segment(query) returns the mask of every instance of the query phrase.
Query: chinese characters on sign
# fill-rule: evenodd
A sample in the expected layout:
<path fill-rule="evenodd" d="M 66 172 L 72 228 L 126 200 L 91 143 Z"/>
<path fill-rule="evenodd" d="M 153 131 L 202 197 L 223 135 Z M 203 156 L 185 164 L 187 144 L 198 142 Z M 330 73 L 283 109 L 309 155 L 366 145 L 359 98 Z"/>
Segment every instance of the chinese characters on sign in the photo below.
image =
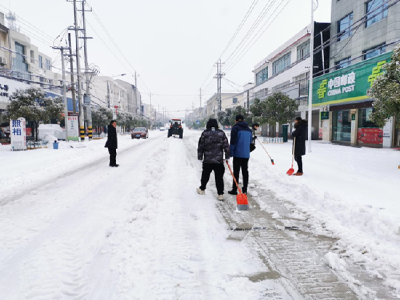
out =
<path fill-rule="evenodd" d="M 326 92 L 328 92 L 328 96 L 333 96 L 344 93 L 348 93 L 354 91 L 355 89 L 356 78 L 356 74 L 353 70 L 353 72 L 339 76 L 332 78 L 328 81 L 328 79 L 323 80 L 321 83 L 319 88 L 317 92 L 320 99 L 324 98 L 326 96 Z"/>
<path fill-rule="evenodd" d="M 78 141 L 79 139 L 79 131 L 78 120 L 78 116 L 74 115 L 70 115 L 67 119 L 68 133 L 68 140 Z"/>
<path fill-rule="evenodd" d="M 16 120 L 10 120 L 10 129 L 11 143 L 11 147 L 12 151 L 19 150 L 26 150 L 26 122 L 25 118 L 19 118 Z"/>

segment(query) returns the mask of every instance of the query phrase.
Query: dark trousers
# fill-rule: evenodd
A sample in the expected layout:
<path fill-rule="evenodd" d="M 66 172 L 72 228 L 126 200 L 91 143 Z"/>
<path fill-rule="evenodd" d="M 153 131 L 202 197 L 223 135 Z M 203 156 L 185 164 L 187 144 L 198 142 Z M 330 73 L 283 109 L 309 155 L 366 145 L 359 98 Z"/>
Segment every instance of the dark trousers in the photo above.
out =
<path fill-rule="evenodd" d="M 303 173 L 303 169 L 302 156 L 295 156 L 295 159 L 298 165 L 298 172 Z"/>
<path fill-rule="evenodd" d="M 225 168 L 223 164 L 203 163 L 203 168 L 201 180 L 201 184 L 200 188 L 201 190 L 205 190 L 208 182 L 209 181 L 211 172 L 214 171 L 215 179 L 218 195 L 223 195 L 224 193 L 224 185 L 223 176 L 225 172 Z"/>
<path fill-rule="evenodd" d="M 110 166 L 116 165 L 116 155 L 117 157 L 116 149 L 114 148 L 108 148 L 110 156 Z"/>
<path fill-rule="evenodd" d="M 243 181 L 243 185 L 242 188 L 244 193 L 247 193 L 248 181 L 249 181 L 248 164 L 249 159 L 245 158 L 233 157 L 233 169 L 234 175 L 238 183 L 239 183 L 239 178 L 240 170 L 242 170 Z M 237 188 L 235 183 L 233 180 L 233 190 L 237 191 Z"/>

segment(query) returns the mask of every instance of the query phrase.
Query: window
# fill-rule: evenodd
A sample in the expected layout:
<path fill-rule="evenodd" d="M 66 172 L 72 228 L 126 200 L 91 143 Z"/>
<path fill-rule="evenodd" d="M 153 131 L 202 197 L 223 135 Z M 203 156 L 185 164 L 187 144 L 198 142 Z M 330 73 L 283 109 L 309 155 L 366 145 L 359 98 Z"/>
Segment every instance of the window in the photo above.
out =
<path fill-rule="evenodd" d="M 336 70 L 338 70 L 346 67 L 351 65 L 351 57 L 348 57 L 346 58 L 336 62 L 335 64 L 336 68 Z"/>
<path fill-rule="evenodd" d="M 256 74 L 256 84 L 258 85 L 266 81 L 267 81 L 268 77 L 268 67 L 265 68 Z"/>
<path fill-rule="evenodd" d="M 232 101 L 233 104 L 237 104 L 238 102 L 238 98 L 233 98 Z"/>
<path fill-rule="evenodd" d="M 341 41 L 350 36 L 351 36 L 352 32 L 351 25 L 352 27 L 353 21 L 353 13 L 351 13 L 339 21 L 338 22 L 338 41 Z"/>
<path fill-rule="evenodd" d="M 16 42 L 15 41 L 15 46 L 16 56 L 13 60 L 13 68 L 12 66 L 13 71 L 17 71 L 17 75 L 22 78 L 26 79 L 30 79 L 30 75 L 28 73 L 28 64 L 26 63 L 25 56 L 25 46 Z"/>
<path fill-rule="evenodd" d="M 293 83 L 299 85 L 299 94 L 300 96 L 304 95 L 308 95 L 309 90 L 308 92 L 309 84 L 308 86 L 309 80 L 309 72 L 307 72 L 295 77 L 293 77 Z"/>
<path fill-rule="evenodd" d="M 297 47 L 297 60 L 301 60 L 306 57 L 310 54 L 310 40 L 307 41 Z"/>
<path fill-rule="evenodd" d="M 366 13 L 368 14 L 366 22 L 366 27 L 368 27 L 381 20 L 387 17 L 388 15 L 388 3 L 384 4 L 385 0 L 371 0 L 366 3 Z"/>
<path fill-rule="evenodd" d="M 291 65 L 291 53 L 289 52 L 273 63 L 273 74 L 274 76 L 280 73 L 286 69 Z"/>
<path fill-rule="evenodd" d="M 31 63 L 34 63 L 35 61 L 34 52 L 32 49 L 30 52 L 30 59 Z"/>
<path fill-rule="evenodd" d="M 43 60 L 42 56 L 39 55 L 38 57 L 39 59 L 39 68 L 43 68 Z"/>
<path fill-rule="evenodd" d="M 47 70 L 51 70 L 51 64 L 50 60 L 46 59 L 46 68 Z"/>
<path fill-rule="evenodd" d="M 377 46 L 373 48 L 366 50 L 362 53 L 364 53 L 364 60 L 366 60 L 382 54 L 386 52 L 386 44 L 382 44 L 382 45 Z"/>

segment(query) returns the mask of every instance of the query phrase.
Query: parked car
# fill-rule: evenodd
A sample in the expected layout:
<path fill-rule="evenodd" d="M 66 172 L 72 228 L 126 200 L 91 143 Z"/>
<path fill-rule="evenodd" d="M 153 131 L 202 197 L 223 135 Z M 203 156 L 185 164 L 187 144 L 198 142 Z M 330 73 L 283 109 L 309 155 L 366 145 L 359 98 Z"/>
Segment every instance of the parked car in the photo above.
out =
<path fill-rule="evenodd" d="M 183 132 L 182 123 L 181 119 L 173 119 L 169 122 L 171 123 L 170 127 L 168 131 L 168 138 L 174 135 L 178 135 L 181 140 L 183 137 Z"/>
<path fill-rule="evenodd" d="M 165 127 L 160 127 L 159 130 L 161 131 L 165 131 Z"/>
<path fill-rule="evenodd" d="M 143 127 L 137 127 L 133 129 L 131 133 L 131 138 L 134 139 L 141 139 L 139 138 L 147 139 L 149 137 L 149 133 L 147 128 Z"/>

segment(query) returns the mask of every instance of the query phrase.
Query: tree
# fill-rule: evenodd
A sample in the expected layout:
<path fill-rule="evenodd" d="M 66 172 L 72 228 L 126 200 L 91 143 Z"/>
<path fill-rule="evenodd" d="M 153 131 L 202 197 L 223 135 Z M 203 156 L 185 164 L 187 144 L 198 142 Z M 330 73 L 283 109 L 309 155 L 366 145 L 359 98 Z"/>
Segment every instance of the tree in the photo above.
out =
<path fill-rule="evenodd" d="M 380 127 L 384 126 L 387 120 L 391 117 L 396 117 L 397 120 L 400 120 L 400 52 L 400 46 L 397 46 L 394 51 L 390 62 L 386 63 L 383 67 L 384 72 L 373 81 L 371 88 L 369 91 L 369 95 L 375 99 L 373 104 L 374 110 L 371 115 L 371 118 L 374 123 Z"/>
<path fill-rule="evenodd" d="M 111 109 L 100 107 L 102 108 L 96 108 L 92 110 L 92 121 L 93 125 L 97 127 L 97 132 L 99 127 L 107 126 L 109 124 L 113 117 L 113 113 Z"/>
<path fill-rule="evenodd" d="M 34 125 L 34 130 L 37 142 L 38 138 L 38 126 L 40 121 L 49 122 L 53 119 L 61 119 L 62 114 L 64 107 L 64 105 L 61 97 L 56 97 L 54 98 L 45 96 L 45 92 L 41 88 L 31 87 L 24 90 L 22 89 L 16 90 L 10 97 L 10 103 L 7 107 L 6 116 L 10 119 L 16 119 L 23 116 L 28 121 L 32 121 Z"/>
<path fill-rule="evenodd" d="M 253 114 L 254 120 L 252 120 L 261 124 L 268 124 L 272 126 L 276 126 L 276 123 L 283 124 L 287 123 L 294 119 L 298 106 L 297 102 L 281 92 L 273 94 L 266 99 L 262 101 L 258 99 L 255 100 L 250 109 Z"/>

